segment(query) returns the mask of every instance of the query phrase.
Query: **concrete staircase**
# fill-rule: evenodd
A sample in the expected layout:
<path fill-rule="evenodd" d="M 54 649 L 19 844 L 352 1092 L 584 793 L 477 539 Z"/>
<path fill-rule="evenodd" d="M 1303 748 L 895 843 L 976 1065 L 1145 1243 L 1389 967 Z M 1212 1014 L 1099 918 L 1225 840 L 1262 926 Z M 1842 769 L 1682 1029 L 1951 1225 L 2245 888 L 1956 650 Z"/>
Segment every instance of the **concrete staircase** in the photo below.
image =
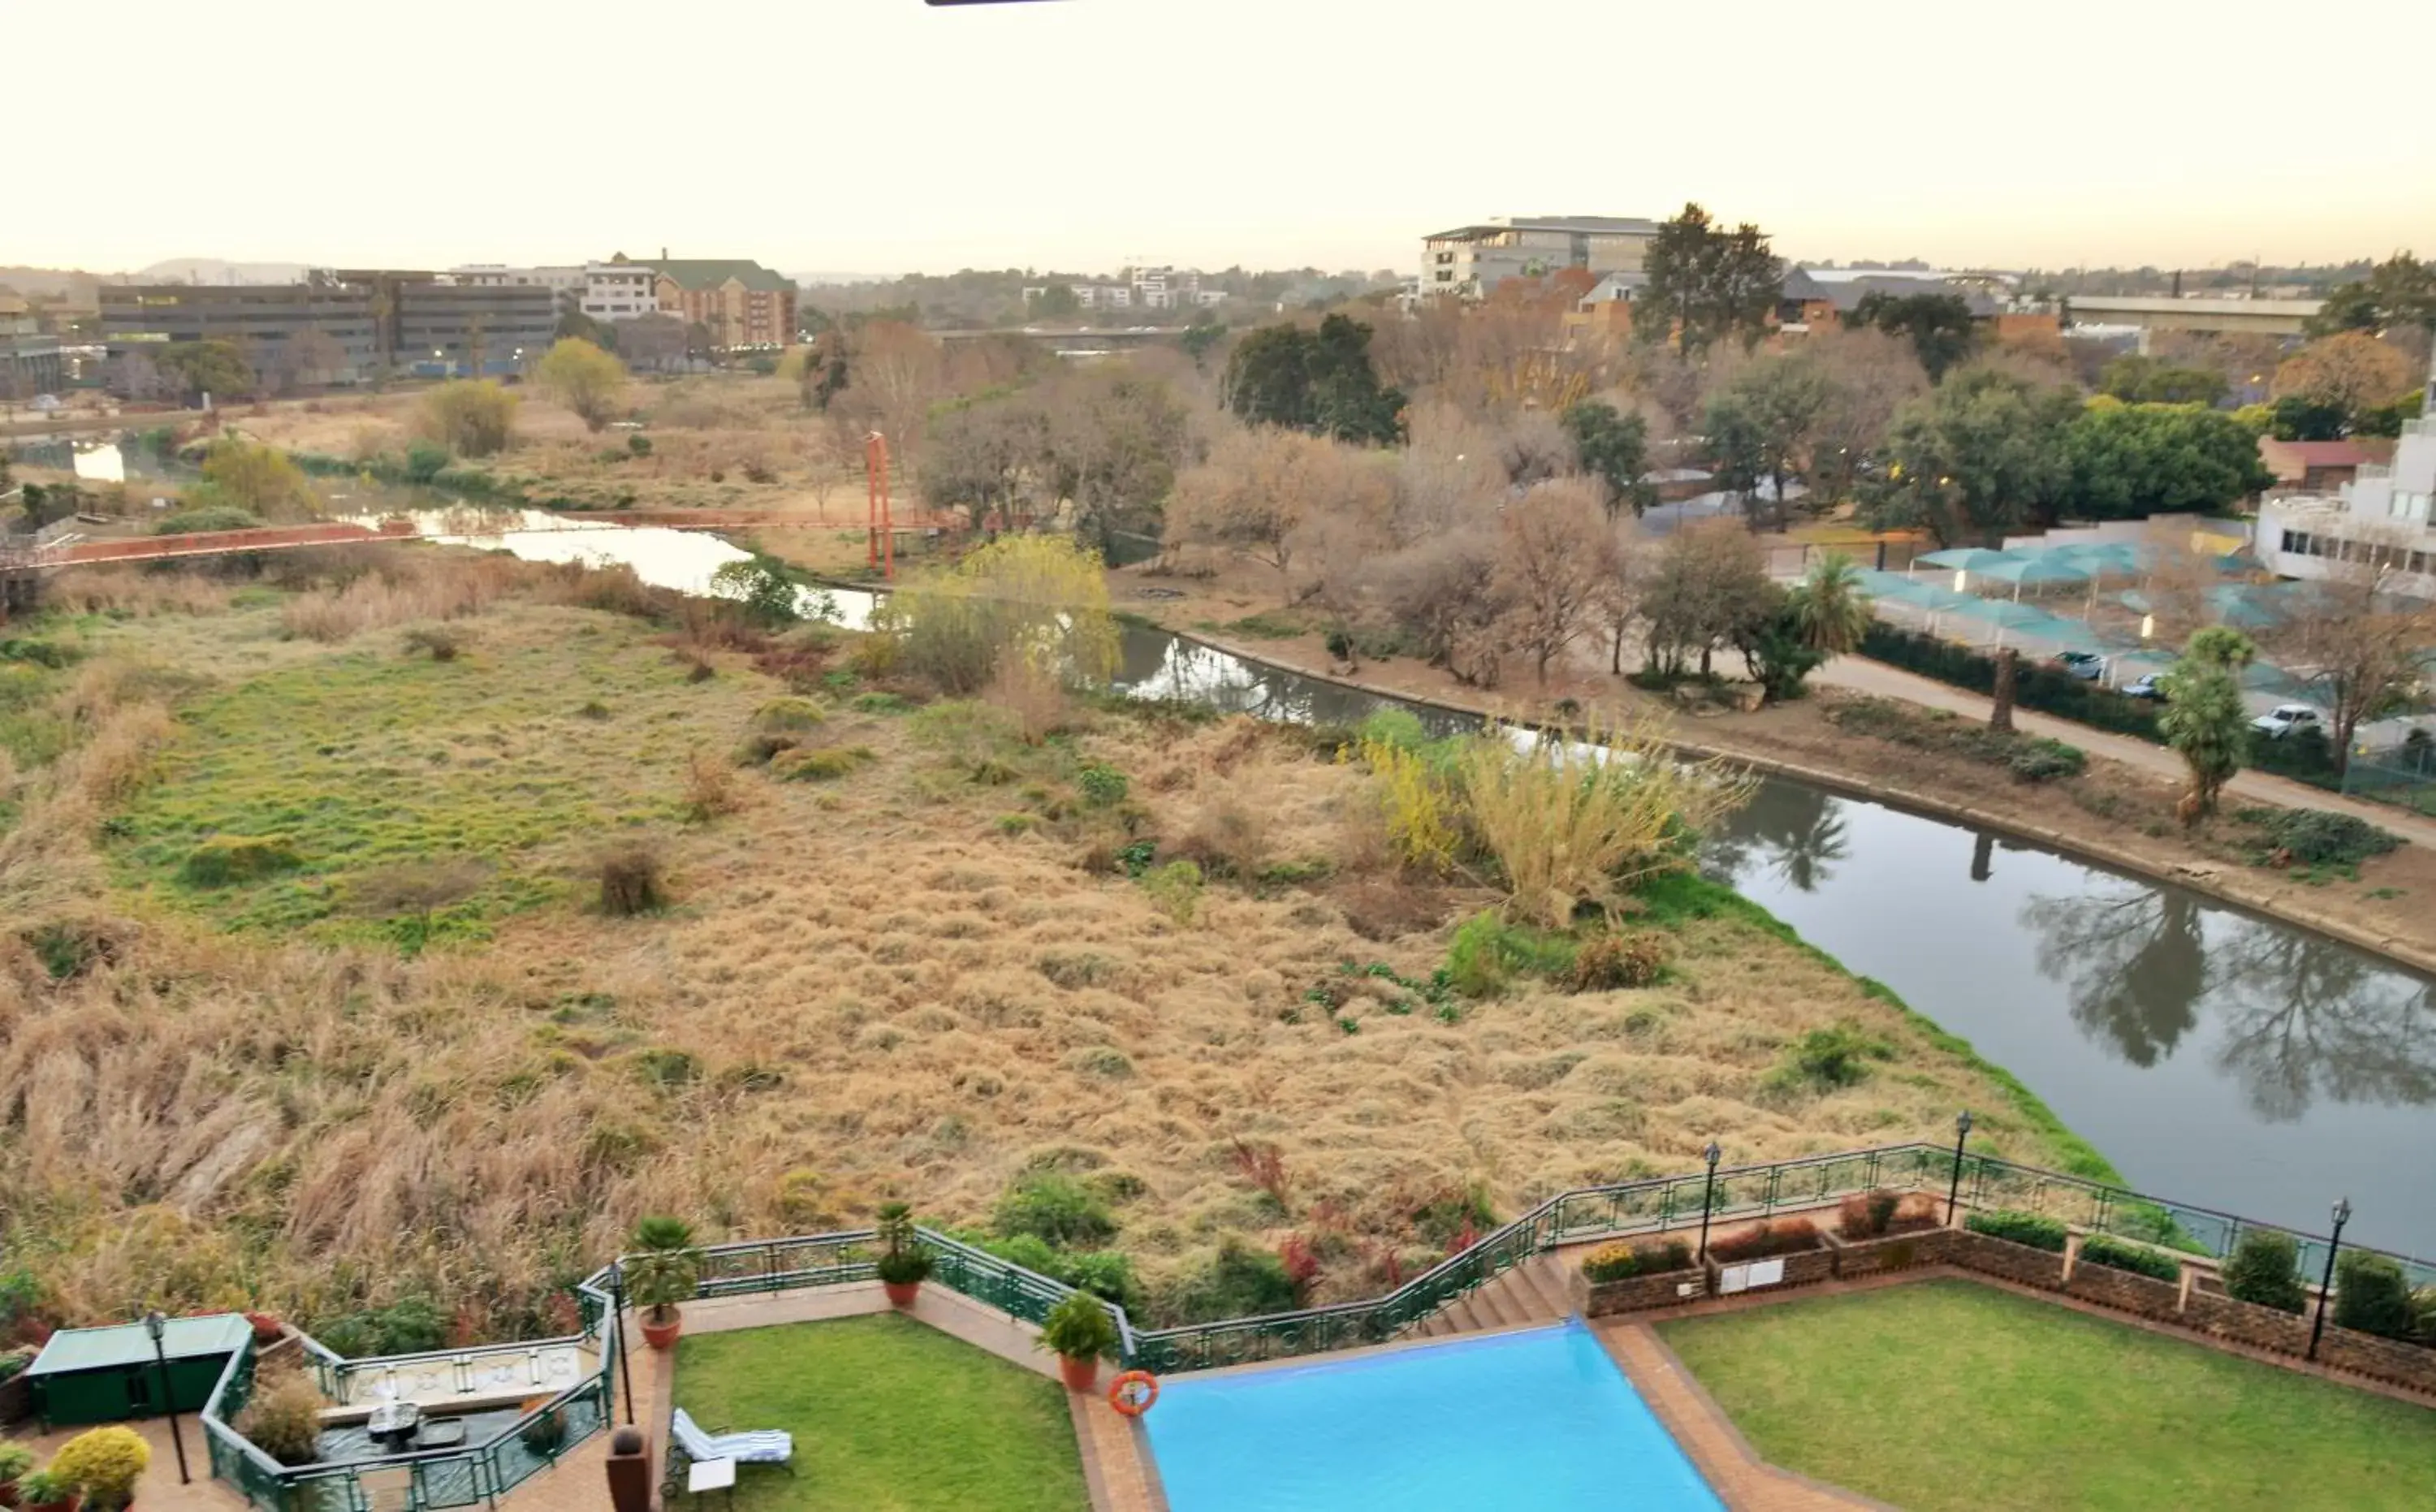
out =
<path fill-rule="evenodd" d="M 1453 1300 L 1406 1330 L 1407 1338 L 1437 1338 L 1485 1330 L 1548 1324 L 1562 1320 L 1572 1312 L 1568 1283 L 1572 1265 L 1559 1253 L 1537 1254 L 1479 1288 Z"/>

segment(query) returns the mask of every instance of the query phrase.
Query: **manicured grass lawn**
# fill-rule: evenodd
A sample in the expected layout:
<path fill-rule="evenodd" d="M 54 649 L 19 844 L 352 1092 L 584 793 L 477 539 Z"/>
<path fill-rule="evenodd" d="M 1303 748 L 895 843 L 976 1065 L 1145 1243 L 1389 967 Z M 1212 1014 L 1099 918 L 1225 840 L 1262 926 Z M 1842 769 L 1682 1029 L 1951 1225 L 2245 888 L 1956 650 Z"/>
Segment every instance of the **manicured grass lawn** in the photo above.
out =
<path fill-rule="evenodd" d="M 1089 1502 L 1064 1392 L 1055 1382 L 924 1325 L 890 1313 L 835 1321 L 688 1336 L 680 1342 L 675 1399 L 709 1431 L 782 1428 L 795 1434 L 794 1478 L 771 1468 L 746 1467 L 740 1473 L 737 1504 L 742 1512 L 1084 1512 Z"/>
<path fill-rule="evenodd" d="M 1915 1512 L 2204 1509 L 2411 1509 L 2436 1508 L 2436 1411 L 2309 1378 L 1966 1281 L 1925 1282 L 1660 1325 L 1660 1332 L 1763 1455 L 1779 1465 Z"/>

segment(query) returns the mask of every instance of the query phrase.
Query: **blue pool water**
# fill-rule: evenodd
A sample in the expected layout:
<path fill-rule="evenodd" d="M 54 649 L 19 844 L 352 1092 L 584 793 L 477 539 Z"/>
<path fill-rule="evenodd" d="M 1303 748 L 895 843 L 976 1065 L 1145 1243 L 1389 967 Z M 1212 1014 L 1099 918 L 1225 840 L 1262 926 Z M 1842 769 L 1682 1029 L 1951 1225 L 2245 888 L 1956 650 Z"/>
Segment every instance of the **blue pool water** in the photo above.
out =
<path fill-rule="evenodd" d="M 1173 1512 L 1302 1512 L 1459 1508 L 1466 1512 L 1722 1512 L 1721 1503 L 1587 1329 L 1576 1323 L 1411 1348 L 1349 1360 L 1170 1380 L 1144 1421 Z"/>

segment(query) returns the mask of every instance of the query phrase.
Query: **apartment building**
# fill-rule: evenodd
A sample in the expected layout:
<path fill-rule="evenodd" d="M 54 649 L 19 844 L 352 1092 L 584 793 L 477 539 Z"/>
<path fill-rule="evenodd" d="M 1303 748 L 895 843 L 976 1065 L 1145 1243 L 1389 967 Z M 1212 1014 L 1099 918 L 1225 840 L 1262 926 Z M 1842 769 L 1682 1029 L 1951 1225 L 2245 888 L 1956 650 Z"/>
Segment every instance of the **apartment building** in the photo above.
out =
<path fill-rule="evenodd" d="M 369 297 L 359 290 L 309 282 L 285 285 L 103 285 L 99 291 L 102 341 L 114 369 L 129 356 L 161 344 L 218 340 L 235 344 L 257 373 L 273 371 L 287 360 L 287 344 L 304 332 L 315 331 L 334 341 L 340 358 L 327 381 L 351 384 L 373 376 L 383 355 Z"/>
<path fill-rule="evenodd" d="M 1647 247 L 1660 229 L 1657 221 L 1634 217 L 1504 217 L 1424 236 L 1418 293 L 1423 298 L 1451 295 L 1470 299 L 1484 298 L 1505 279 L 1540 277 L 1568 268 L 1580 268 L 1599 276 L 1613 272 L 1638 272 L 1644 268 Z"/>
<path fill-rule="evenodd" d="M 652 266 L 656 275 L 654 292 L 659 311 L 708 328 L 714 347 L 731 349 L 783 347 L 793 340 L 797 327 L 797 287 L 791 280 L 748 259 L 674 259 L 664 256 Z"/>
<path fill-rule="evenodd" d="M 2389 463 L 2355 463 L 2351 478 L 2333 493 L 2271 495 L 2261 502 L 2254 547 L 2262 563 L 2282 576 L 2306 579 L 2325 576 L 2329 561 L 2374 561 L 2403 576 L 2396 590 L 2436 600 L 2436 357 L 2431 357 L 2431 380 L 2422 416 L 2405 425 Z"/>
<path fill-rule="evenodd" d="M 607 262 L 589 263 L 583 270 L 583 284 L 578 307 L 584 316 L 600 322 L 622 322 L 660 313 L 657 290 L 658 275 L 653 267 L 629 262 L 621 252 Z"/>
<path fill-rule="evenodd" d="M 521 268 L 496 264 L 468 264 L 450 269 L 445 276 L 456 285 L 474 287 L 539 287 L 550 289 L 562 312 L 578 309 L 586 290 L 587 269 L 583 265 Z"/>

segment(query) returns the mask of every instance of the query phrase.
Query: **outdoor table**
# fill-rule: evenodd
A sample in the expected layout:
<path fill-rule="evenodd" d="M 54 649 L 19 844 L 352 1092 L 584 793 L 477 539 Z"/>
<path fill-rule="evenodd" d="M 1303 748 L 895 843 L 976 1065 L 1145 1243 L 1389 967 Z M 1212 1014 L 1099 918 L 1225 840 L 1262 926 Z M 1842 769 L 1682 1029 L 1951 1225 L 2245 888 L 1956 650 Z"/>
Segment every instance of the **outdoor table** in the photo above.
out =
<path fill-rule="evenodd" d="M 732 1509 L 738 1462 L 732 1458 L 716 1459 L 692 1461 L 688 1466 L 687 1491 L 697 1502 L 704 1492 L 715 1489 L 725 1489 L 729 1505 Z"/>

